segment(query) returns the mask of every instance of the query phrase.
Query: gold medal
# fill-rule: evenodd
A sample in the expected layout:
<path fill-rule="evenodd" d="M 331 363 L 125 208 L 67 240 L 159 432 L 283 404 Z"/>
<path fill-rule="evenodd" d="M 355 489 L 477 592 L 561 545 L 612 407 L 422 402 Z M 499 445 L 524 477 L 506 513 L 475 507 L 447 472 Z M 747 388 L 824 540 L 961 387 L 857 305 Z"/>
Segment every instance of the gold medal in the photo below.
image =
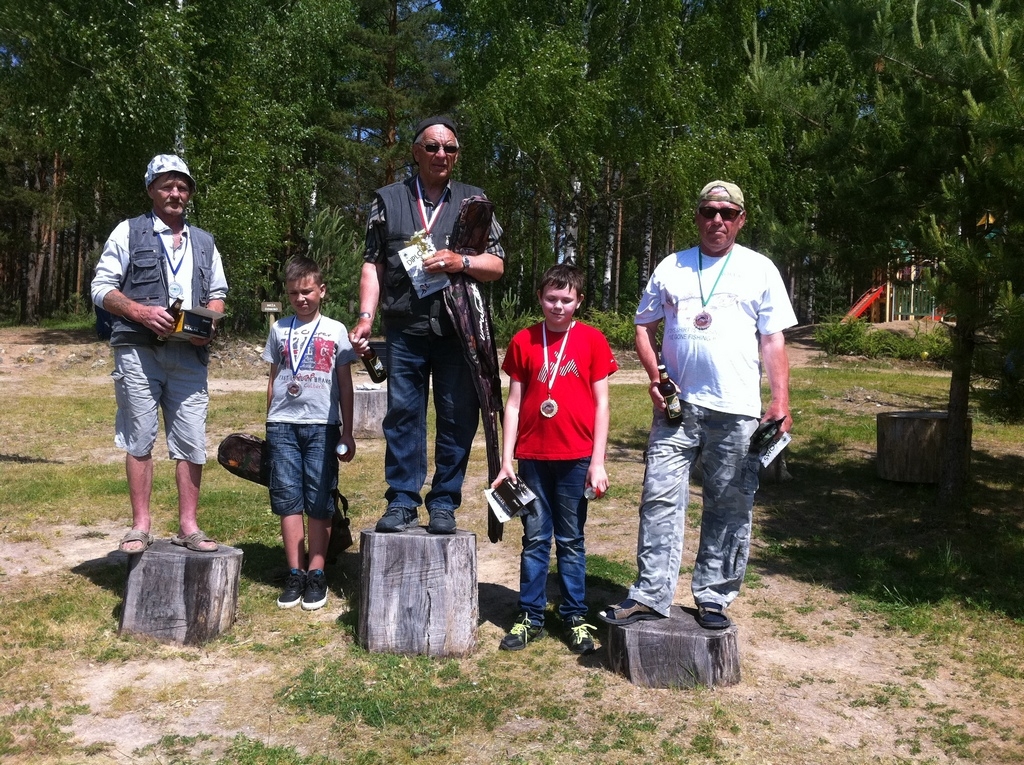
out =
<path fill-rule="evenodd" d="M 554 417 L 558 410 L 558 406 L 557 402 L 550 398 L 548 398 L 541 404 L 540 409 L 541 414 L 546 418 L 550 418 Z"/>

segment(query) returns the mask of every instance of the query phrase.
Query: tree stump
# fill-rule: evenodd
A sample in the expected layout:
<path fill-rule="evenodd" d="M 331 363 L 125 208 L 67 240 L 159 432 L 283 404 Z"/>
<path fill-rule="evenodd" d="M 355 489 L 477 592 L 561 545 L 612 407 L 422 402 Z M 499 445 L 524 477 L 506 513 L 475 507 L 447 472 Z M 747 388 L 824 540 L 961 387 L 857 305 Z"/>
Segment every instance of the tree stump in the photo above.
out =
<path fill-rule="evenodd" d="M 236 548 L 220 545 L 216 552 L 196 552 L 174 545 L 168 540 L 158 540 L 144 553 L 129 557 L 127 581 L 118 634 L 135 634 L 148 635 L 160 641 L 184 645 L 200 645 L 216 637 L 231 627 L 235 618 L 243 552 Z"/>
<path fill-rule="evenodd" d="M 630 625 L 609 627 L 607 642 L 608 654 L 612 670 L 623 675 L 636 685 L 654 688 L 690 688 L 698 686 L 710 687 L 734 685 L 740 681 L 740 666 L 736 625 L 723 630 L 707 630 L 696 624 L 696 610 L 673 606 L 667 619 L 640 621 Z"/>
<path fill-rule="evenodd" d="M 876 465 L 877 475 L 884 480 L 923 483 L 938 483 L 942 474 L 943 445 L 947 435 L 948 425 L 948 413 L 935 411 L 879 413 L 876 418 L 877 454 Z M 968 417 L 967 426 L 968 444 L 971 438 L 972 421 Z"/>
<path fill-rule="evenodd" d="M 453 535 L 433 535 L 420 528 L 398 533 L 379 533 L 366 529 L 360 534 L 361 564 L 361 587 L 358 632 L 359 643 L 370 652 L 462 657 L 470 654 L 476 645 L 479 610 L 477 583 L 476 534 L 459 530 Z"/>
<path fill-rule="evenodd" d="M 353 406 L 353 434 L 355 438 L 383 438 L 383 420 L 387 410 L 387 390 L 385 386 L 379 389 L 364 390 L 358 388 L 354 390 Z"/>

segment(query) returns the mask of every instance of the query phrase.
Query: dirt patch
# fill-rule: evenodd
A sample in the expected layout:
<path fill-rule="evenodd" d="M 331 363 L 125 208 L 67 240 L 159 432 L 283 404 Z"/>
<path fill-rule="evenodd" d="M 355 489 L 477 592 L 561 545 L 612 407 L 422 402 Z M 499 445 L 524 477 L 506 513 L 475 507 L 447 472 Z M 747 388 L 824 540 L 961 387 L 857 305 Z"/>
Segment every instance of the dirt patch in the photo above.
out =
<path fill-rule="evenodd" d="M 1013 682 L 997 678 L 977 684 L 956 660 L 925 666 L 935 648 L 887 630 L 880 619 L 861 613 L 840 593 L 764 569 L 730 609 L 740 628 L 743 680 L 739 685 L 712 691 L 733 717 L 732 726 L 692 711 L 687 693 L 637 688 L 610 671 L 603 653 L 581 662 L 551 640 L 538 647 L 546 665 L 582 699 L 586 683 L 601 683 L 603 702 L 630 714 L 671 721 L 690 738 L 706 724 L 735 762 L 947 763 L 964 761 L 929 735 L 922 710 L 955 707 L 975 713 L 975 728 L 1012 732 L 1020 723 Z M 281 663 L 330 657 L 338 645 L 319 645 L 300 656 L 266 657 L 221 644 L 211 649 L 154 649 L 145 658 L 94 664 L 78 661 L 65 668 L 88 711 L 75 715 L 71 730 L 77 747 L 98 746 L 104 762 L 166 762 L 165 752 L 149 749 L 168 736 L 210 738 L 198 748 L 213 762 L 237 733 L 272 745 L 293 746 L 303 753 L 324 752 L 338 759 L 340 745 L 319 721 L 296 720 L 280 710 L 275 692 L 284 678 Z M 87 334 L 4 328 L 0 333 L 0 385 L 59 396 L 62 378 L 71 373 L 89 382 L 109 384 L 110 349 Z M 125 526 L 105 521 L 88 527 L 60 525 L 44 541 L 11 539 L 0 533 L 0 579 L 5 587 L 16 587 L 23 578 L 125 565 L 126 557 L 115 550 Z M 518 534 L 508 530 L 503 544 L 488 544 L 482 521 L 460 516 L 477 533 L 481 623 L 477 661 L 494 654 L 516 606 L 519 557 Z M 588 554 L 628 561 L 636 531 L 636 497 L 608 498 L 593 504 L 588 525 Z M 211 372 L 211 391 L 258 390 L 265 386 L 265 366 L 254 343 L 233 343 L 217 349 Z M 543 723 L 516 715 L 472 752 L 451 761 L 484 762 L 518 759 L 517 740 Z M 791 364 L 796 367 L 824 363 L 809 327 L 787 333 Z M 853 388 L 844 395 L 842 406 L 862 409 L 901 404 L 873 391 Z M 617 483 L 638 482 L 643 467 L 635 454 L 614 464 Z M 630 354 L 619 355 L 624 370 L 613 378 L 619 384 L 647 379 Z M 333 623 L 348 611 L 347 599 L 334 595 L 316 622 Z M 989 734 L 999 762 L 1010 756 L 1016 739 Z M 675 597 L 678 603 L 690 603 L 689 578 L 683 575 Z M 692 562 L 698 534 L 688 529 L 684 562 Z M 759 568 L 761 547 L 754 542 L 750 567 Z M 467 493 L 483 488 L 478 476 L 467 482 Z M 540 751 L 523 761 L 547 761 Z M 297 637 L 305 629 L 297 619 L 292 629 Z"/>

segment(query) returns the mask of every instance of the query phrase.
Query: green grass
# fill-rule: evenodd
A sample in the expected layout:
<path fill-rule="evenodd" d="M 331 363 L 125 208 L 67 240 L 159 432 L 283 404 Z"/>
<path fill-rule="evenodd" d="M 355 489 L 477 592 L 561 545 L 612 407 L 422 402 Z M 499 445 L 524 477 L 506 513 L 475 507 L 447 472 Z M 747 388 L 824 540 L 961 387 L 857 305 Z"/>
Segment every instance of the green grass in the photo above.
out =
<path fill-rule="evenodd" d="M 89 761 L 112 751 L 103 742 L 75 748 L 68 726 L 86 702 L 74 672 L 181 661 L 216 668 L 223 662 L 265 668 L 255 679 L 222 679 L 166 692 L 179 705 L 212 694 L 226 713 L 238 706 L 246 734 L 172 733 L 133 754 L 144 762 L 286 764 L 447 762 L 550 763 L 812 762 L 816 748 L 795 749 L 782 712 L 772 718 L 740 693 L 631 690 L 596 657 L 580 660 L 565 652 L 554 604 L 549 607 L 553 634 L 517 656 L 483 647 L 470 659 L 444 660 L 368 654 L 354 645 L 359 563 L 353 550 L 328 575 L 333 598 L 348 605 L 340 614 L 320 619 L 274 606 L 283 559 L 279 531 L 264 488 L 236 479 L 213 462 L 203 482 L 200 517 L 207 532 L 244 550 L 238 620 L 230 632 L 200 650 L 177 650 L 116 635 L 124 568 L 99 564 L 28 579 L 28 590 L 15 582 L 13 565 L 0 575 L 4 617 L 0 622 L 0 757 L 23 763 L 42 750 L 50 763 Z M 948 517 L 934 511 L 935 487 L 887 483 L 876 477 L 873 461 L 876 408 L 931 409 L 944 407 L 948 379 L 871 362 L 792 370 L 794 439 L 787 458 L 793 482 L 761 487 L 755 510 L 755 546 L 742 599 L 755 603 L 750 620 L 797 653 L 844 639 L 870 640 L 873 629 L 914 645 L 892 678 L 847 689 L 820 670 L 808 669 L 793 688 L 828 688 L 845 714 L 910 712 L 913 721 L 890 742 L 900 762 L 921 762 L 925 748 L 956 761 L 1021 762 L 1024 750 L 1019 731 L 994 719 L 999 706 L 1015 705 L 1024 679 L 1024 461 L 1024 428 L 975 417 L 971 515 Z M 108 388 L 68 386 L 63 397 L 47 396 L 45 406 L 24 406 L 25 398 L 0 390 L 7 436 L 0 448 L 0 538 L 6 543 L 43 539 L 52 523 L 76 526 L 87 537 L 102 523 L 124 523 L 129 515 L 122 461 L 112 447 L 113 402 Z M 608 496 L 592 505 L 588 535 L 615 530 L 616 545 L 588 554 L 588 592 L 592 611 L 622 595 L 635 577 L 635 523 L 651 405 L 641 385 L 613 385 L 609 471 L 615 478 Z M 368 528 L 383 509 L 382 452 L 369 446 L 342 470 L 342 489 L 352 503 L 353 529 Z M 209 424 L 212 443 L 232 431 L 261 432 L 265 396 L 255 392 L 214 395 Z M 161 532 L 175 527 L 173 467 L 162 457 L 155 465 L 154 509 Z M 933 704 L 923 687 L 953 675 L 970 691 L 995 699 L 986 711 L 956 699 Z M 772 588 L 781 577 L 833 599 L 780 602 Z M 162 710 L 145 682 L 118 690 L 132 709 Z M 688 512 L 687 538 L 699 535 L 699 498 Z M 483 473 L 483 449 L 477 449 L 470 467 L 471 477 Z M 507 528 L 503 545 L 516 549 L 519 532 Z M 750 678 L 769 693 L 774 677 Z M 480 628 L 489 635 L 498 628 L 486 621 Z"/>

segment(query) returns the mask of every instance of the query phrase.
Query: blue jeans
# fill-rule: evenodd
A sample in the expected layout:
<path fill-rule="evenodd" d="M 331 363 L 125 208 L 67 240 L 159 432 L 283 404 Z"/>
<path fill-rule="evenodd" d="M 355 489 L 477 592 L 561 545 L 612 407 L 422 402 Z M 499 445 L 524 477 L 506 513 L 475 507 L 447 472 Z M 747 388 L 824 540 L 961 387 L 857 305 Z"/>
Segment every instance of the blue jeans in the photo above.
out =
<path fill-rule="evenodd" d="M 432 379 L 436 420 L 434 461 L 435 470 L 425 502 L 427 510 L 446 509 L 453 511 L 461 505 L 462 487 L 471 448 L 479 422 L 479 405 L 471 371 L 465 357 L 460 339 L 454 335 L 445 337 L 407 335 L 395 329 L 386 332 L 388 377 L 388 410 L 383 422 L 383 430 L 386 442 L 385 477 L 388 487 L 385 496 L 389 507 L 402 507 L 414 510 L 422 503 L 420 492 L 426 480 L 427 464 L 427 405 Z"/>
<path fill-rule="evenodd" d="M 267 422 L 266 429 L 270 458 L 270 499 L 273 513 L 280 516 L 301 515 L 304 509 L 310 518 L 327 521 L 334 512 L 333 492 L 338 486 L 338 461 L 335 453 L 340 437 L 340 427 L 336 425 Z"/>
<path fill-rule="evenodd" d="M 648 444 L 637 547 L 638 578 L 627 596 L 667 616 L 674 598 L 681 562 L 691 466 L 700 453 L 703 465 L 703 508 L 700 539 L 690 588 L 696 601 L 728 606 L 739 593 L 748 559 L 754 495 L 758 486 L 758 457 L 748 453 L 749 441 L 757 425 L 757 418 L 723 413 L 683 403 L 683 419 L 680 425 L 668 425 L 662 412 L 656 412 Z"/>
<path fill-rule="evenodd" d="M 520 610 L 528 612 L 532 625 L 544 625 L 546 602 L 546 585 L 550 559 L 551 541 L 554 535 L 561 602 L 559 612 L 563 619 L 586 615 L 585 592 L 586 567 L 584 533 L 588 504 L 583 495 L 590 461 L 588 457 L 575 460 L 518 460 L 519 475 L 536 494 L 537 499 L 521 517 L 524 529 L 520 579 Z"/>

